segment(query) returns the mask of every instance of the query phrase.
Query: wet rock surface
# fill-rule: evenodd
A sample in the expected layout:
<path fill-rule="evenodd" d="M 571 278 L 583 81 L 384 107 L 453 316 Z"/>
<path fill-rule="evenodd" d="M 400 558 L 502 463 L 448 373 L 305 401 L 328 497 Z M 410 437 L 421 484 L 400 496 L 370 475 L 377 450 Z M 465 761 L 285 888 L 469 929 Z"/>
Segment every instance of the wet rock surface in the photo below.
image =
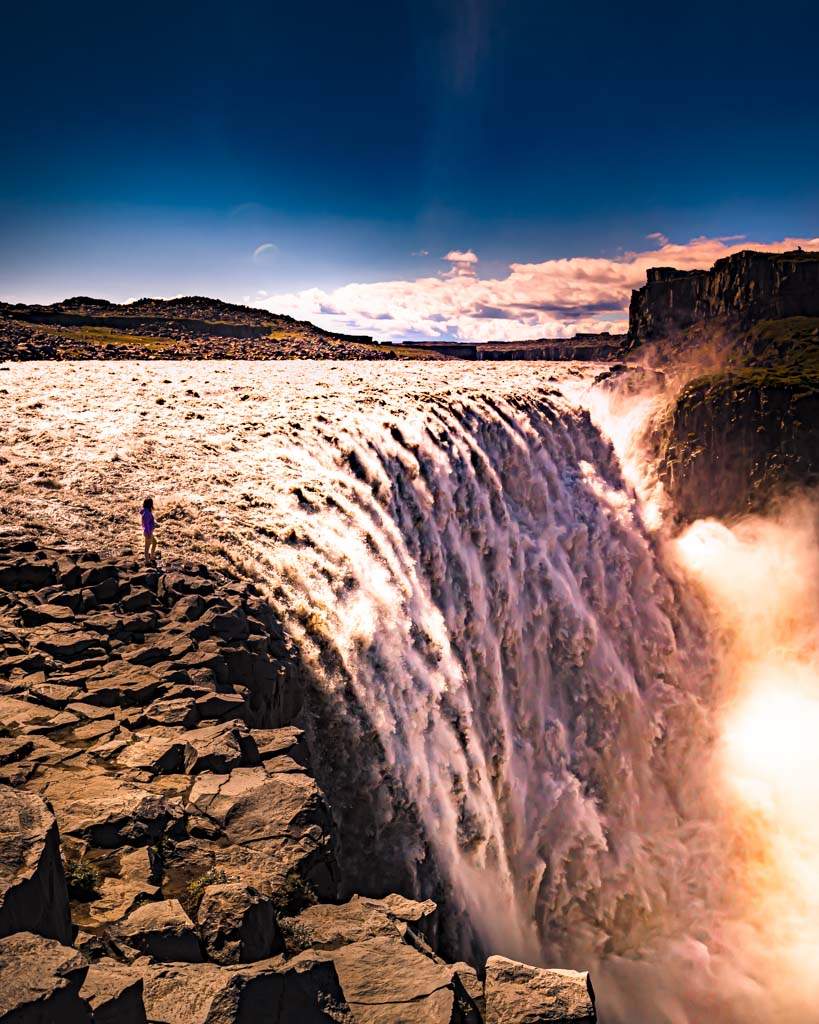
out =
<path fill-rule="evenodd" d="M 711 324 L 698 324 L 672 341 L 679 359 L 688 358 L 692 370 L 655 426 L 651 442 L 658 472 L 680 522 L 709 517 L 729 518 L 766 510 L 794 491 L 819 484 L 819 317 L 792 317 L 759 322 L 746 329 L 725 326 L 719 331 Z M 701 360 L 708 366 L 708 346 L 716 341 L 718 357 L 707 373 L 701 368 Z M 661 354 L 666 342 L 657 342 L 652 351 Z"/>
<path fill-rule="evenodd" d="M 484 984 L 474 967 L 448 964 L 435 953 L 439 908 L 395 894 L 339 900 L 340 884 L 330 811 L 315 780 L 299 720 L 303 696 L 299 665 L 274 614 L 251 585 L 232 582 L 199 565 L 180 565 L 167 572 L 146 569 L 129 558 L 108 558 L 12 533 L 0 537 L 0 963 L 0 1021 L 200 1022 L 339 1022 L 472 1024 L 483 1020 Z M 590 1017 L 531 1017 L 519 1019 L 586 1020 Z"/>

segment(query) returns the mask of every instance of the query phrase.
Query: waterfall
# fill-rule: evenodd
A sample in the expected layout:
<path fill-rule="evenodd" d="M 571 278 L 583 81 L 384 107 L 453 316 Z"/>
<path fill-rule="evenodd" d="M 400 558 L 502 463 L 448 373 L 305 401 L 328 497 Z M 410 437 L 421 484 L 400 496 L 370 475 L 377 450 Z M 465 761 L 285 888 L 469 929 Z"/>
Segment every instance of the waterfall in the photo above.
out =
<path fill-rule="evenodd" d="M 716 824 L 703 779 L 711 738 L 707 717 L 713 676 L 705 623 L 648 532 L 612 448 L 585 411 L 555 389 L 537 388 L 528 393 L 502 397 L 460 391 L 365 415 L 366 423 L 347 418 L 325 439 L 323 483 L 300 495 L 298 523 L 276 566 L 281 607 L 312 671 L 321 708 L 312 736 L 326 769 L 322 778 L 340 825 L 342 867 L 353 889 L 379 888 L 390 871 L 426 896 L 434 883 L 445 895 L 451 942 L 537 962 L 580 967 L 613 956 L 638 956 L 660 938 L 704 927 L 715 882 L 701 861 L 716 843 Z"/>
<path fill-rule="evenodd" d="M 306 722 L 317 774 L 334 810 L 345 893 L 401 892 L 441 902 L 441 948 L 479 963 L 487 951 L 545 965 L 592 969 L 602 1024 L 817 1024 L 819 1020 L 819 843 L 814 812 L 819 796 L 819 519 L 815 501 L 740 524 L 696 523 L 674 540 L 660 530 L 664 505 L 636 438 L 658 395 L 592 386 L 593 371 L 533 364 L 129 364 L 129 385 L 113 363 L 10 366 L 6 444 L 0 469 L 9 520 L 50 522 L 58 532 L 121 548 L 145 493 L 154 493 L 166 553 L 228 563 L 262 583 L 300 649 L 309 683 Z"/>

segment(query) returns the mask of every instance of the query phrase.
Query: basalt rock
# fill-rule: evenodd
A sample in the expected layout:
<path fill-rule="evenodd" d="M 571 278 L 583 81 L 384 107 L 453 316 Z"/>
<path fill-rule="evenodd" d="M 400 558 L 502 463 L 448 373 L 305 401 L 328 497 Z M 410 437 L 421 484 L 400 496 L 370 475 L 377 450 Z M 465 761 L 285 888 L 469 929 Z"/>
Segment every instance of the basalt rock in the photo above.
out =
<path fill-rule="evenodd" d="M 0 937 L 19 931 L 29 931 L 63 943 L 70 942 L 71 931 L 67 889 L 61 857 L 58 828 L 54 814 L 38 796 L 0 785 Z"/>
<path fill-rule="evenodd" d="M 633 292 L 629 312 L 629 336 L 633 344 L 670 335 L 693 324 L 719 319 L 747 327 L 754 322 L 800 316 L 819 317 L 819 253 L 798 251 L 782 253 L 766 253 L 746 250 L 717 261 L 711 269 L 683 271 L 666 267 L 649 269 L 645 286 Z"/>
<path fill-rule="evenodd" d="M 88 1005 L 93 1016 L 94 1024 L 148 1024 L 143 999 L 143 978 L 138 971 L 105 956 L 89 967 L 79 995 Z"/>
<path fill-rule="evenodd" d="M 801 380 L 792 382 L 745 373 L 730 373 L 693 381 L 674 403 L 661 429 L 659 469 L 679 520 L 687 521 L 710 516 L 725 518 L 764 509 L 772 499 L 796 488 L 819 484 L 819 381 Z"/>
<path fill-rule="evenodd" d="M 203 959 L 193 923 L 177 900 L 172 899 L 154 903 L 145 903 L 133 910 L 119 926 L 117 932 L 128 944 L 161 962 L 199 962 Z"/>
<path fill-rule="evenodd" d="M 436 954 L 439 912 L 435 903 L 386 894 L 374 876 L 371 893 L 337 905 L 340 883 L 331 813 L 313 774 L 298 661 L 276 615 L 248 585 L 226 582 L 200 566 L 183 566 L 171 573 L 146 573 L 132 562 L 50 549 L 24 537 L 12 545 L 0 543 L 0 645 L 0 937 L 0 1023 L 133 1024 L 319 1024 L 481 1024 L 485 989 L 473 966 L 446 963 Z"/>
<path fill-rule="evenodd" d="M 536 968 L 499 956 L 493 956 L 486 962 L 485 1007 L 485 1024 L 593 1024 L 597 1020 L 592 987 L 587 973 L 564 970 L 552 970 Z"/>
<path fill-rule="evenodd" d="M 19 931 L 0 939 L 0 1024 L 93 1024 L 89 1004 L 79 994 L 88 971 L 88 963 L 80 953 L 56 941 L 25 931 Z"/>
<path fill-rule="evenodd" d="M 215 962 L 222 964 L 251 962 L 265 959 L 282 951 L 282 941 L 276 919 L 277 909 L 275 902 L 251 885 L 239 882 L 210 886 L 206 889 L 198 910 L 197 923 L 208 957 Z"/>

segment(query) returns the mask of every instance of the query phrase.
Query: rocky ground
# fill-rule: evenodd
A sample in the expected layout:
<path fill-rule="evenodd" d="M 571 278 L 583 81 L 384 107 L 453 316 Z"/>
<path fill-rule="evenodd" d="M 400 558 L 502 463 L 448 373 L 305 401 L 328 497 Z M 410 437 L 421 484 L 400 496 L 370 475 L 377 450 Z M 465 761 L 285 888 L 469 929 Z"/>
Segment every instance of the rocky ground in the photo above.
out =
<path fill-rule="evenodd" d="M 299 723 L 302 691 L 298 661 L 274 614 L 252 585 L 229 580 L 200 565 L 177 565 L 162 571 L 143 568 L 130 556 L 110 558 L 10 532 L 0 538 L 0 1022 L 216 1024 L 333 1021 L 357 1024 L 510 1024 L 517 1022 L 592 1022 L 596 1015 L 586 974 L 538 969 L 496 956 L 476 967 L 445 962 L 435 951 L 440 911 L 432 901 L 417 902 L 398 894 L 339 901 L 331 814 L 311 772 L 311 761 Z"/>

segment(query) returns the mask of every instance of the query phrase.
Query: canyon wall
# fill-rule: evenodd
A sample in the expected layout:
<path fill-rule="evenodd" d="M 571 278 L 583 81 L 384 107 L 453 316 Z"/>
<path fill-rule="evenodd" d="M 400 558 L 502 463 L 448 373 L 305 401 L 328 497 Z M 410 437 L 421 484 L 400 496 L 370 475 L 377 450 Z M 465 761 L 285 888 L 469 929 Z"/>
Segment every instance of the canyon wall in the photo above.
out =
<path fill-rule="evenodd" d="M 710 270 L 679 270 L 667 267 L 649 268 L 646 285 L 632 293 L 629 314 L 629 335 L 633 344 L 659 338 L 699 322 L 716 319 L 733 320 L 743 327 L 762 320 L 802 316 L 819 316 L 819 253 L 797 250 L 784 253 L 766 253 L 746 250 L 717 261 Z"/>
<path fill-rule="evenodd" d="M 819 253 L 798 251 L 779 254 L 744 251 L 719 261 L 709 270 L 681 271 L 670 268 L 649 269 L 647 285 L 632 294 L 629 336 L 633 359 L 662 367 L 674 397 L 652 436 L 659 474 L 681 523 L 707 516 L 730 517 L 761 509 L 794 487 L 814 486 L 819 480 Z"/>

